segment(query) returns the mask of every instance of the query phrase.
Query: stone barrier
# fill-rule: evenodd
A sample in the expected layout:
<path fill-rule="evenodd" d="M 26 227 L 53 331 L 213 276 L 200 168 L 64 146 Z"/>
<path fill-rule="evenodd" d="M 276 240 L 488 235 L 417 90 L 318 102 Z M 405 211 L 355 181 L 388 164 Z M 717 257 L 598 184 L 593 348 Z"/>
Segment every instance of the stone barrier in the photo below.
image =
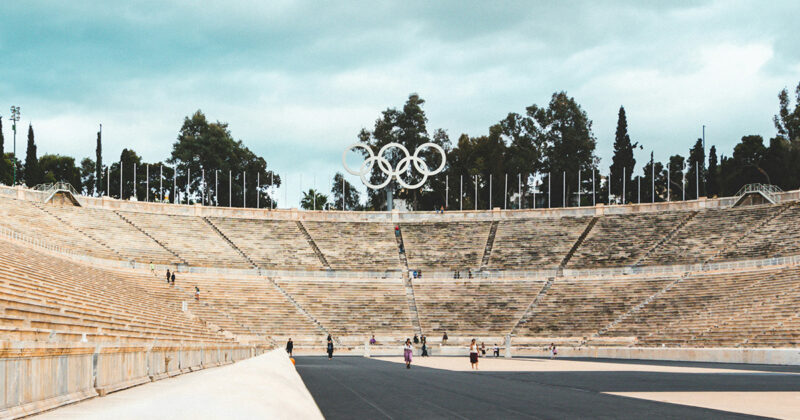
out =
<path fill-rule="evenodd" d="M 777 348 L 773 349 L 759 348 L 685 348 L 631 347 L 558 347 L 558 358 L 599 358 L 644 360 L 727 363 L 780 365 L 800 365 L 800 348 Z M 529 356 L 550 357 L 550 352 L 543 347 L 512 347 L 512 353 L 516 356 Z"/>
<path fill-rule="evenodd" d="M 14 418 L 27 416 L 75 402 L 164 378 L 246 359 L 263 353 L 266 349 L 249 346 L 119 346 L 59 343 L 7 342 L 0 343 L 0 418 Z"/>

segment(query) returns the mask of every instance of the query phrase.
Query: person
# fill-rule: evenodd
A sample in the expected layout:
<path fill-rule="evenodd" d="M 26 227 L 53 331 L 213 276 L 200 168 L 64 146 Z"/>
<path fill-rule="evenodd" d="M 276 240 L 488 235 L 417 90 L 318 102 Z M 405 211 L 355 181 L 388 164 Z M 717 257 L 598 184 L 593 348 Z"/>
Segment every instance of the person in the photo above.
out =
<path fill-rule="evenodd" d="M 199 301 L 200 297 L 200 290 L 198 286 L 195 286 L 195 300 Z"/>
<path fill-rule="evenodd" d="M 443 214 L 444 214 L 445 208 L 444 210 L 444 206 L 441 206 L 440 209 L 440 213 Z"/>
<path fill-rule="evenodd" d="M 551 359 L 553 359 L 557 357 L 557 349 L 554 343 L 551 343 Z"/>
<path fill-rule="evenodd" d="M 166 275 L 166 280 L 167 284 L 170 284 L 171 276 L 170 270 L 168 269 L 167 268 Z"/>
<path fill-rule="evenodd" d="M 495 342 L 493 350 L 495 358 L 500 356 L 500 349 L 499 347 Z"/>
<path fill-rule="evenodd" d="M 327 349 L 328 359 L 331 360 L 334 351 L 334 347 L 333 343 L 332 338 L 329 334 L 328 336 L 327 341 Z"/>
<path fill-rule="evenodd" d="M 289 338 L 286 345 L 286 351 L 289 355 L 289 357 L 292 357 L 293 347 L 293 342 L 291 338 Z"/>
<path fill-rule="evenodd" d="M 175 285 L 175 281 L 176 277 L 175 276 L 175 272 L 173 272 L 171 276 L 171 285 L 173 286 Z"/>
<path fill-rule="evenodd" d="M 478 346 L 475 339 L 471 339 L 470 350 L 470 358 L 471 368 L 474 370 L 478 370 Z"/>
<path fill-rule="evenodd" d="M 424 340 L 424 339 L 422 340 L 421 355 L 423 357 L 427 357 L 428 355 L 427 346 Z"/>
<path fill-rule="evenodd" d="M 404 360 L 406 364 L 407 369 L 410 369 L 412 360 L 413 348 L 412 343 L 411 345 L 411 340 L 407 338 L 407 339 L 404 345 Z"/>
<path fill-rule="evenodd" d="M 417 335 L 415 334 L 414 333 L 413 340 L 414 344 L 419 344 L 419 339 Z"/>
<path fill-rule="evenodd" d="M 155 269 L 155 267 L 152 261 L 150 263 L 151 274 L 152 272 L 154 275 Z"/>
<path fill-rule="evenodd" d="M 370 345 L 375 345 L 377 342 L 375 337 L 374 335 L 374 333 L 369 341 Z"/>
<path fill-rule="evenodd" d="M 481 356 L 485 356 L 486 354 L 485 342 L 481 342 L 480 350 L 481 352 Z"/>
<path fill-rule="evenodd" d="M 448 338 L 448 334 L 447 336 L 446 330 L 443 334 L 442 340 L 442 344 L 443 346 L 446 345 Z"/>

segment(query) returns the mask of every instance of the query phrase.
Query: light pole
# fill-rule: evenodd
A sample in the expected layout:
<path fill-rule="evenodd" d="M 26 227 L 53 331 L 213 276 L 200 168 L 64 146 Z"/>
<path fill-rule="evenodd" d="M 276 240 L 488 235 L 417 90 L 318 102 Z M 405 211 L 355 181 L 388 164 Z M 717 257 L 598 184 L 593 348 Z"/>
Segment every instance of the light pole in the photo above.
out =
<path fill-rule="evenodd" d="M 17 121 L 19 121 L 20 117 L 20 107 L 16 106 L 10 106 L 11 113 L 11 117 L 13 133 L 14 133 L 13 138 L 13 163 L 12 161 L 13 169 L 13 179 L 12 186 L 16 186 L 16 135 L 17 131 L 16 126 Z"/>

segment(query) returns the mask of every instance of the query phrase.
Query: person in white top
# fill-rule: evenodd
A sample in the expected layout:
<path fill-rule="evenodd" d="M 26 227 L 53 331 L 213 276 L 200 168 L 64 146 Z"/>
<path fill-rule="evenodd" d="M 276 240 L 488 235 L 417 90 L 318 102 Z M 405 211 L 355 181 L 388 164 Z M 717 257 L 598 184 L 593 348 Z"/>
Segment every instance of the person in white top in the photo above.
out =
<path fill-rule="evenodd" d="M 478 350 L 479 352 L 478 346 L 475 339 L 472 339 L 470 346 L 470 358 L 471 368 L 475 370 L 478 370 Z"/>
<path fill-rule="evenodd" d="M 410 339 L 407 339 L 404 345 L 404 358 L 406 365 L 407 369 L 410 369 L 412 360 L 413 348 L 412 344 Z"/>

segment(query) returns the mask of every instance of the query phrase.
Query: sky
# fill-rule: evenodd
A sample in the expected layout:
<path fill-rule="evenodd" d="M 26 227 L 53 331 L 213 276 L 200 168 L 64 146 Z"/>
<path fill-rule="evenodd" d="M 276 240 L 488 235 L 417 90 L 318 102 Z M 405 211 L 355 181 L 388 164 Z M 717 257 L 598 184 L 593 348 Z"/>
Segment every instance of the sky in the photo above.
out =
<path fill-rule="evenodd" d="M 652 151 L 661 162 L 673 154 L 686 155 L 706 125 L 706 141 L 727 156 L 742 136 L 757 133 L 768 139 L 776 134 L 771 118 L 777 111 L 779 90 L 800 84 L 800 37 L 797 29 L 800 1 L 720 1 L 674 2 L 651 1 L 485 2 L 457 1 L 352 2 L 236 1 L 88 1 L 60 2 L 39 1 L 6 2 L 0 14 L 0 113 L 4 118 L 5 151 L 12 149 L 8 107 L 21 106 L 21 125 L 33 124 L 39 152 L 94 158 L 95 133 L 102 122 L 105 162 L 118 160 L 122 148 L 132 148 L 148 162 L 167 159 L 184 118 L 200 108 L 210 120 L 227 121 L 234 137 L 267 160 L 268 166 L 283 175 L 286 186 L 276 195 L 281 206 L 297 207 L 301 190 L 315 186 L 327 191 L 333 174 L 341 170 L 341 152 L 356 140 L 361 128 L 371 128 L 383 109 L 401 107 L 412 91 L 424 98 L 429 130 L 444 128 L 454 142 L 462 132 L 477 137 L 510 112 L 522 113 L 529 104 L 546 105 L 554 92 L 565 91 L 579 102 L 592 121 L 602 168 L 610 165 L 618 108 L 625 106 L 631 138 L 642 145 L 636 157 L 642 163 Z M 24 129 L 17 142 L 19 156 L 24 154 Z M 357 177 L 346 175 L 351 182 L 361 184 Z"/>

